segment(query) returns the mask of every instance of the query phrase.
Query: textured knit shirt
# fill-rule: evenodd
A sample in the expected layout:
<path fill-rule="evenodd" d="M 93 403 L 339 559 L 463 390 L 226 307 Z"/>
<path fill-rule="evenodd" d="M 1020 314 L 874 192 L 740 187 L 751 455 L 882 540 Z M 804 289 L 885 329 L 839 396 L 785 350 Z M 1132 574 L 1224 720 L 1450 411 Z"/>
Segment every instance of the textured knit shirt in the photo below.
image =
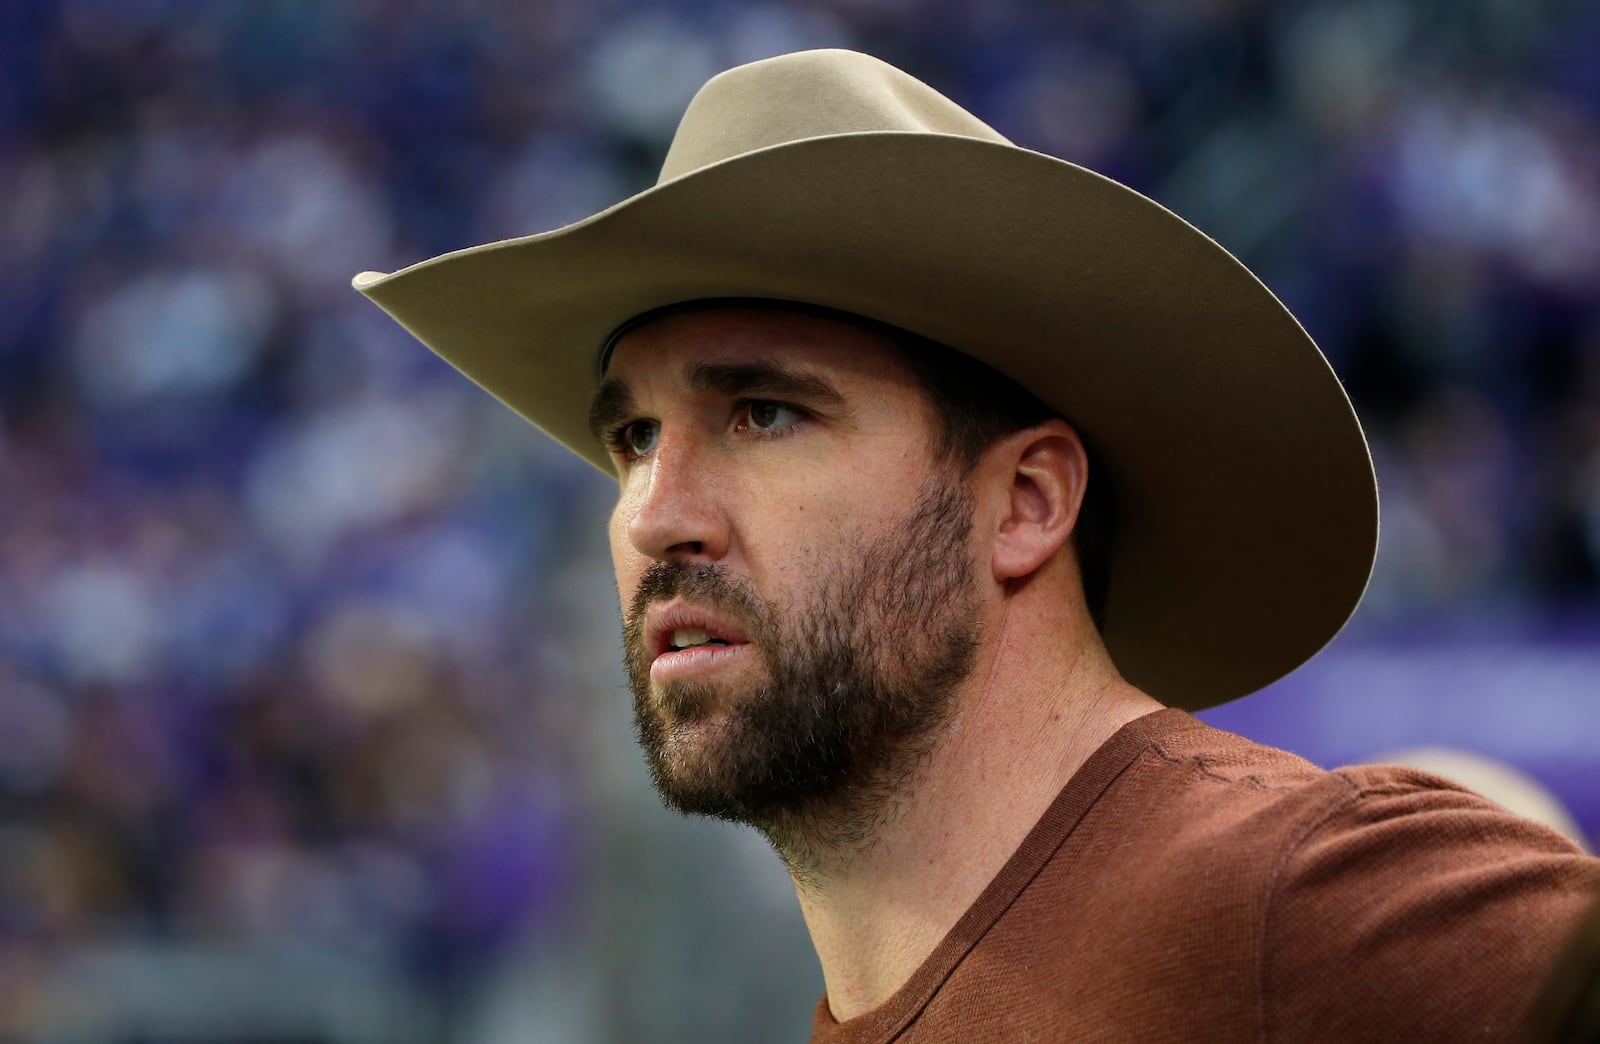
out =
<path fill-rule="evenodd" d="M 1295 756 L 1210 727 L 1179 710 L 1164 710 L 1127 724 L 1085 762 L 983 893 L 905 984 L 880 1007 L 840 1024 L 822 999 L 813 1016 L 813 1041 L 831 1044 L 891 1041 L 1028 1042 L 1063 1041 L 1512 1041 L 1525 1038 L 1530 1011 L 1560 951 L 1600 887 L 1600 864 L 1563 837 L 1442 779 L 1409 769 L 1369 766 L 1327 772 Z"/>

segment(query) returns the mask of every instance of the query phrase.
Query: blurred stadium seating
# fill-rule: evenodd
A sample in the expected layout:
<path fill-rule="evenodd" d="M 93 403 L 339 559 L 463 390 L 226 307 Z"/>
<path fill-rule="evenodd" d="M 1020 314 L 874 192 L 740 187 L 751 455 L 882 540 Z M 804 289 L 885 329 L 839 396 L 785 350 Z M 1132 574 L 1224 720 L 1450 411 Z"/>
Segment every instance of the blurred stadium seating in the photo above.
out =
<path fill-rule="evenodd" d="M 1600 836 L 1600 4 L 1565 0 L 983 0 L 773 0 L 761 3 L 619 0 L 13 0 L 0 7 L 0 1039 L 112 1043 L 340 1044 L 360 1041 L 803 1040 L 820 981 L 780 869 L 747 834 L 674 820 L 655 807 L 631 748 L 602 532 L 608 485 L 463 381 L 347 288 L 351 274 L 574 221 L 648 184 L 688 94 L 718 68 L 804 46 L 856 46 L 912 69 L 1022 144 L 1105 170 L 1184 214 L 1242 257 L 1296 311 L 1330 356 L 1368 425 L 1383 490 L 1384 538 L 1372 591 L 1347 632 L 1311 667 L 1210 720 L 1329 763 L 1423 742 L 1475 749 L 1516 765 L 1561 797 L 1591 839 Z"/>

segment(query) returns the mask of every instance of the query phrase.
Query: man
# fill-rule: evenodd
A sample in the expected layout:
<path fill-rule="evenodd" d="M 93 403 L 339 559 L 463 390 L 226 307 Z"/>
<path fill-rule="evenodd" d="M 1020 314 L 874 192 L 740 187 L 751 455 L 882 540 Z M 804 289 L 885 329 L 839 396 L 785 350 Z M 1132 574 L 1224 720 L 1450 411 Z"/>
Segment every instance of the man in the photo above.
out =
<path fill-rule="evenodd" d="M 610 531 L 640 738 L 659 792 L 674 808 L 747 822 L 765 834 L 791 871 L 828 986 L 813 1021 L 816 1040 L 1511 1039 L 1527 1025 L 1537 990 L 1600 877 L 1600 865 L 1557 836 L 1445 782 L 1401 769 L 1323 770 L 1205 726 L 1184 713 L 1253 691 L 1304 662 L 1336 632 L 1361 597 L 1376 541 L 1376 497 L 1366 443 L 1337 379 L 1291 315 L 1225 251 L 1160 206 L 1087 170 L 1020 149 L 924 84 L 866 55 L 824 50 L 753 63 L 712 79 L 689 107 L 655 187 L 573 227 L 444 256 L 392 275 L 364 272 L 355 285 L 461 370 L 620 482 Z"/>

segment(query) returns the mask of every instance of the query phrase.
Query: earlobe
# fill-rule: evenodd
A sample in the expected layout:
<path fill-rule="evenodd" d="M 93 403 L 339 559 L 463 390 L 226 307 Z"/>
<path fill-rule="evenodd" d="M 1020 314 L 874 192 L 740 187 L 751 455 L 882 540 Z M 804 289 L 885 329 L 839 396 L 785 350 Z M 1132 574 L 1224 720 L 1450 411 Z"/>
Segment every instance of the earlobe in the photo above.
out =
<path fill-rule="evenodd" d="M 991 446 L 999 476 L 1010 475 L 993 544 L 993 571 L 996 580 L 1002 583 L 1027 577 L 1050 562 L 1072 535 L 1089 477 L 1087 453 L 1075 429 L 1059 418 L 1021 431 Z"/>

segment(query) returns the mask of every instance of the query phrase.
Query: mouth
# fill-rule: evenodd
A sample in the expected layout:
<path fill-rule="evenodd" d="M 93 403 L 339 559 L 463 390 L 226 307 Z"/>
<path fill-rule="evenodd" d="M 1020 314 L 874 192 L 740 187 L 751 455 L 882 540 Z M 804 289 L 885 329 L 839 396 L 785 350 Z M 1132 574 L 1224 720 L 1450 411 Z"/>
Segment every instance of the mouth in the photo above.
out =
<path fill-rule="evenodd" d="M 671 633 L 667 645 L 666 651 L 675 652 L 706 645 L 715 646 L 727 646 L 733 644 L 726 639 L 712 634 L 704 627 L 679 627 Z"/>
<path fill-rule="evenodd" d="M 751 644 L 743 629 L 730 619 L 707 609 L 679 601 L 650 609 L 647 619 L 647 648 L 651 655 L 651 677 L 658 682 L 678 679 L 723 666 L 743 654 Z"/>
<path fill-rule="evenodd" d="M 646 618 L 647 647 L 654 657 L 704 647 L 728 647 L 748 643 L 745 631 L 734 621 L 712 610 L 678 600 L 650 608 Z"/>

